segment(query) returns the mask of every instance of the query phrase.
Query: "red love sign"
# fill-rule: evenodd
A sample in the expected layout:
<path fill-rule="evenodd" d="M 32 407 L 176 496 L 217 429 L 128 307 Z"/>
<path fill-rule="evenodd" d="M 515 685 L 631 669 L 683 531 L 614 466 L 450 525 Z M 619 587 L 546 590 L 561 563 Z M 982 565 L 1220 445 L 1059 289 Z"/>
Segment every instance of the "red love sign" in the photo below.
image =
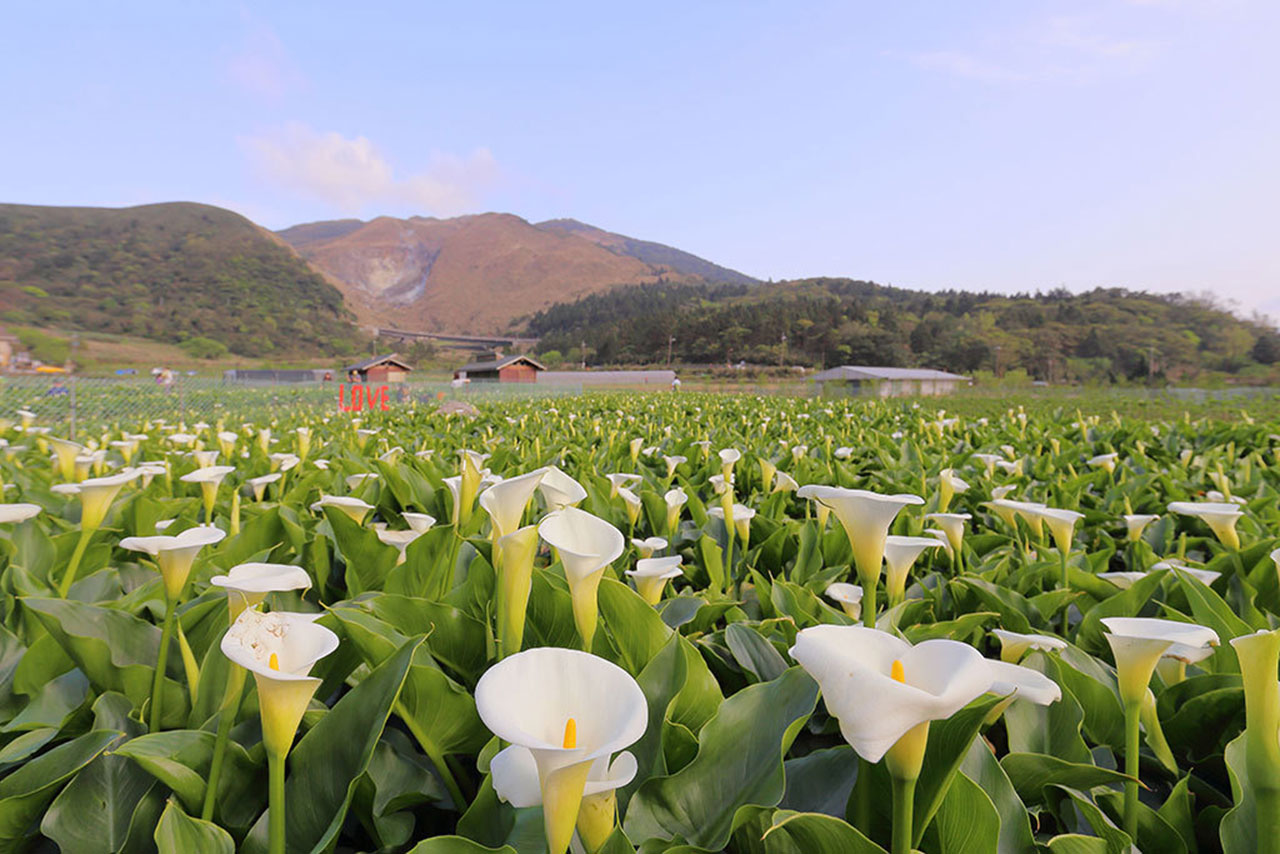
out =
<path fill-rule="evenodd" d="M 344 412 L 356 412 L 362 409 L 373 410 L 379 408 L 383 410 L 389 410 L 389 386 L 385 385 L 375 388 L 368 386 L 353 384 L 350 388 L 350 393 L 348 398 L 345 384 L 339 384 L 338 410 Z"/>

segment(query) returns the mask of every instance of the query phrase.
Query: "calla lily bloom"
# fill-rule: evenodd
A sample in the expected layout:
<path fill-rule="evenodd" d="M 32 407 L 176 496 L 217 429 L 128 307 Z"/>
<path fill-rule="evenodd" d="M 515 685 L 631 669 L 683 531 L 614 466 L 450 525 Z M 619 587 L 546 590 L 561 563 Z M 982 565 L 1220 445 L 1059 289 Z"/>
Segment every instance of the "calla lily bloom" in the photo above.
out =
<path fill-rule="evenodd" d="M 1255 841 L 1259 854 L 1277 854 L 1280 850 L 1280 740 L 1276 737 L 1280 729 L 1280 685 L 1277 681 L 1277 669 L 1280 665 L 1280 631 L 1271 630 L 1241 636 L 1230 640 L 1240 664 L 1245 700 L 1246 723 L 1244 732 L 1246 772 L 1251 793 L 1254 799 L 1257 828 Z"/>
<path fill-rule="evenodd" d="M 1162 655 L 1188 659 L 1199 656 L 1204 649 L 1218 644 L 1218 635 L 1212 629 L 1199 625 L 1154 618 L 1135 618 L 1111 617 L 1100 620 L 1107 630 L 1106 638 L 1115 656 L 1118 688 L 1125 716 L 1126 750 L 1125 773 L 1135 779 L 1125 784 L 1124 826 L 1132 838 L 1136 838 L 1139 764 L 1139 730 L 1141 710 L 1151 677 Z"/>
<path fill-rule="evenodd" d="M 236 470 L 231 466 L 210 466 L 203 468 L 199 468 L 182 476 L 179 480 L 189 483 L 198 483 L 201 489 L 206 523 L 211 522 L 218 487 L 226 476 Z"/>
<path fill-rule="evenodd" d="M 732 519 L 735 533 L 742 542 L 744 550 L 749 543 L 750 523 L 756 514 L 755 510 L 739 503 L 735 503 L 732 507 Z M 717 506 L 708 509 L 708 516 L 724 521 L 725 516 L 723 507 Z"/>
<path fill-rule="evenodd" d="M 1140 571 L 1118 571 L 1116 572 L 1110 572 L 1098 573 L 1098 577 L 1106 580 L 1121 589 L 1127 589 L 1143 577 L 1148 573 Z"/>
<path fill-rule="evenodd" d="M 801 630 L 789 654 L 818 682 L 830 713 L 838 719 L 842 735 L 860 756 L 870 762 L 878 762 L 895 743 L 920 724 L 947 718 L 987 691 L 995 681 L 988 661 L 969 645 L 946 639 L 931 639 L 914 646 L 896 636 L 864 626 L 819 625 Z M 893 679 L 894 663 L 900 663 L 904 679 Z"/>
<path fill-rule="evenodd" d="M 674 535 L 678 528 L 681 511 L 688 500 L 688 496 L 682 488 L 677 487 L 667 491 L 664 495 L 664 501 L 667 507 L 666 530 L 668 536 Z"/>
<path fill-rule="evenodd" d="M 121 540 L 119 544 L 122 549 L 145 552 L 155 558 L 163 580 L 166 596 L 177 602 L 185 585 L 195 558 L 202 548 L 219 542 L 227 536 L 221 529 L 211 526 L 196 526 L 173 536 L 162 535 L 158 536 L 128 537 Z"/>
<path fill-rule="evenodd" d="M 1126 525 L 1127 533 L 1126 535 L 1129 542 L 1139 542 L 1145 529 L 1148 525 L 1160 518 L 1158 515 L 1140 514 L 1127 514 L 1122 517 Z"/>
<path fill-rule="evenodd" d="M 650 537 L 643 539 L 632 538 L 631 543 L 637 550 L 641 559 L 653 557 L 655 553 L 664 549 L 668 546 L 668 541 L 661 537 Z"/>
<path fill-rule="evenodd" d="M 643 507 L 643 503 L 639 496 L 629 489 L 623 487 L 618 490 L 618 495 L 623 501 L 625 507 L 629 525 L 633 529 L 640 517 Z"/>
<path fill-rule="evenodd" d="M 866 599 L 863 617 L 867 625 L 873 625 L 875 616 L 875 593 L 884 557 L 885 541 L 890 526 L 900 511 L 906 506 L 924 504 L 923 498 L 911 494 L 884 495 L 868 491 L 807 484 L 796 493 L 799 498 L 811 498 L 832 511 L 845 529 L 851 545 L 859 579 L 862 585 Z"/>
<path fill-rule="evenodd" d="M 437 520 L 428 514 L 409 512 L 403 512 L 402 517 L 408 525 L 410 529 L 419 533 L 425 533 L 433 527 Z"/>
<path fill-rule="evenodd" d="M 1091 458 L 1087 461 L 1090 466 L 1103 469 L 1109 474 L 1114 473 L 1119 455 L 1116 453 L 1109 453 L 1098 455 Z"/>
<path fill-rule="evenodd" d="M 587 493 L 580 483 L 553 465 L 546 467 L 544 475 L 538 486 L 538 490 L 542 497 L 549 511 L 553 511 L 575 506 L 587 498 Z"/>
<path fill-rule="evenodd" d="M 1061 688 L 1057 683 L 1038 671 L 1013 663 L 1001 661 L 986 661 L 994 680 L 987 692 L 1008 697 L 1009 701 L 1022 700 L 1038 705 L 1047 706 L 1061 699 Z"/>
<path fill-rule="evenodd" d="M 196 450 L 191 452 L 191 456 L 195 461 L 198 468 L 207 468 L 213 466 L 217 459 L 219 452 L 216 450 Z"/>
<path fill-rule="evenodd" d="M 731 479 L 733 468 L 737 461 L 741 459 L 741 452 L 736 449 L 730 448 L 719 450 L 718 454 L 721 462 L 721 473 L 726 481 Z"/>
<path fill-rule="evenodd" d="M 621 751 L 610 761 L 607 755 L 599 757 L 593 761 L 588 772 L 577 823 L 578 834 L 587 853 L 598 851 L 612 832 L 616 819 L 616 790 L 631 783 L 638 769 L 638 763 L 630 751 Z M 517 808 L 527 808 L 543 805 L 537 762 L 531 750 L 520 745 L 513 745 L 501 751 L 491 760 L 490 769 L 494 789 L 499 798 Z"/>
<path fill-rule="evenodd" d="M 772 487 L 771 493 L 784 492 L 796 492 L 799 488 L 799 484 L 791 475 L 785 472 L 779 471 L 775 473 L 773 489 Z"/>
<path fill-rule="evenodd" d="M 1174 502 L 1167 505 L 1170 512 L 1198 517 L 1208 525 L 1222 544 L 1231 549 L 1239 549 L 1240 542 L 1235 523 L 1244 515 L 1239 506 L 1233 503 L 1213 502 Z"/>
<path fill-rule="evenodd" d="M 826 596 L 839 604 L 846 615 L 855 620 L 859 619 L 861 615 L 861 606 L 863 595 L 862 588 L 858 585 L 842 582 L 837 582 L 829 585 L 824 592 Z"/>
<path fill-rule="evenodd" d="M 322 512 L 322 508 L 328 506 L 336 508 L 348 516 L 359 525 L 362 525 L 367 516 L 375 507 L 360 499 L 348 496 L 342 496 L 322 495 L 321 499 L 309 507 L 314 512 Z"/>
<path fill-rule="evenodd" d="M 269 765 L 269 854 L 282 854 L 285 850 L 284 781 L 285 759 L 302 718 L 322 680 L 308 675 L 315 663 L 338 648 L 339 640 L 336 634 L 313 621 L 320 615 L 279 612 L 263 614 L 256 609 L 245 609 L 221 639 L 221 650 L 228 659 L 253 674 L 257 688 L 263 742 Z"/>
<path fill-rule="evenodd" d="M 972 456 L 981 462 L 985 469 L 986 477 L 991 480 L 994 476 L 994 471 L 996 463 L 1002 459 L 998 455 L 986 453 L 976 453 Z"/>
<path fill-rule="evenodd" d="M 971 519 L 971 515 L 966 513 L 929 513 L 924 518 L 933 520 L 946 535 L 949 542 L 955 552 L 960 554 L 965 530 L 965 523 Z"/>
<path fill-rule="evenodd" d="M 946 513 L 955 494 L 961 494 L 968 490 L 969 485 L 955 473 L 954 469 L 948 468 L 942 470 L 939 475 L 939 496 L 938 513 Z"/>
<path fill-rule="evenodd" d="M 397 565 L 406 562 L 406 549 L 411 543 L 420 537 L 422 533 L 412 529 L 404 530 L 388 530 L 385 523 L 375 523 L 375 534 L 383 544 L 395 547 L 398 551 Z"/>
<path fill-rule="evenodd" d="M 84 446 L 70 440 L 50 436 L 47 440 L 55 452 L 58 471 L 61 477 L 67 481 L 76 481 L 76 458 L 85 452 Z"/>
<path fill-rule="evenodd" d="M 68 493 L 78 495 L 81 502 L 81 534 L 59 587 L 59 594 L 65 599 L 75 578 L 76 572 L 92 534 L 101 526 L 112 503 L 124 485 L 138 478 L 137 470 L 127 468 L 114 475 L 87 479 L 77 484 L 64 484 Z"/>
<path fill-rule="evenodd" d="M 888 604 L 891 607 L 904 599 L 907 576 L 914 562 L 925 549 L 938 547 L 942 544 L 934 538 L 889 535 L 885 540 L 885 581 Z"/>
<path fill-rule="evenodd" d="M 217 438 L 221 452 L 228 459 L 232 458 L 234 449 L 239 437 L 236 433 L 224 430 L 217 433 Z"/>
<path fill-rule="evenodd" d="M 270 592 L 309 589 L 312 585 L 311 579 L 306 570 L 299 566 L 271 563 L 252 562 L 235 565 L 225 574 L 215 575 L 210 580 L 210 584 L 227 590 L 230 622 L 234 623 L 243 610 L 259 605 Z"/>
<path fill-rule="evenodd" d="M 638 559 L 635 569 L 626 570 L 626 575 L 630 576 L 635 583 L 637 592 L 651 605 L 655 605 L 661 600 L 667 581 L 685 574 L 681 567 L 682 559 L 680 555 L 666 557 Z"/>
<path fill-rule="evenodd" d="M 757 460 L 761 473 L 763 489 L 769 490 L 777 473 L 777 467 L 771 460 L 762 457 Z"/>
<path fill-rule="evenodd" d="M 0 524 L 19 523 L 32 518 L 40 513 L 43 509 L 38 505 L 27 503 L 14 503 L 12 504 L 0 504 Z"/>
<path fill-rule="evenodd" d="M 591 514 L 573 507 L 568 507 L 547 515 L 538 526 L 539 535 L 558 551 L 570 589 L 575 622 L 586 649 L 590 649 L 596 628 L 598 614 L 597 589 L 605 568 L 622 554 L 625 547 L 623 535 L 613 525 Z"/>
<path fill-rule="evenodd" d="M 1056 546 L 1064 556 L 1071 551 L 1075 525 L 1084 518 L 1084 514 L 1069 510 L 1041 506 L 1032 508 L 1028 511 L 1039 517 L 1049 528 Z"/>
<path fill-rule="evenodd" d="M 283 476 L 278 472 L 276 472 L 252 478 L 247 481 L 253 492 L 255 500 L 261 502 L 265 495 L 266 487 L 272 483 L 280 481 Z"/>
<path fill-rule="evenodd" d="M 678 466 L 687 462 L 687 457 L 676 455 L 673 456 L 663 455 L 663 459 L 667 469 L 667 478 L 669 479 L 673 477 Z"/>
<path fill-rule="evenodd" d="M 995 629 L 990 633 L 1001 642 L 1001 660 L 1010 663 L 1018 663 L 1026 653 L 1032 650 L 1037 650 L 1046 652 L 1068 648 L 1067 642 L 1059 638 L 1047 635 L 1018 633 L 1002 629 Z"/>
<path fill-rule="evenodd" d="M 636 742 L 645 732 L 648 721 L 648 704 L 636 680 L 619 666 L 589 653 L 557 648 L 537 648 L 513 655 L 492 666 L 480 679 L 475 690 L 476 709 L 484 723 L 500 740 L 526 748 L 533 755 L 543 808 L 548 854 L 565 854 L 577 824 L 590 770 L 597 759 L 606 758 Z"/>
<path fill-rule="evenodd" d="M 496 540 L 518 529 L 526 508 L 547 473 L 547 469 L 538 469 L 526 474 L 504 480 L 491 486 L 480 494 L 479 501 L 480 505 L 490 517 L 492 528 L 492 538 Z"/>
<path fill-rule="evenodd" d="M 643 481 L 643 477 L 639 474 L 621 473 L 611 473 L 606 476 L 611 485 L 610 498 L 616 497 L 619 489 L 624 487 L 628 487 L 633 484 L 637 484 Z"/>
<path fill-rule="evenodd" d="M 718 474 L 712 476 L 708 479 L 716 496 L 723 496 L 727 493 L 731 493 L 734 482 L 731 474 L 727 479 L 724 475 Z"/>
<path fill-rule="evenodd" d="M 378 479 L 378 475 L 375 473 L 364 472 L 350 475 L 344 479 L 348 489 L 353 490 L 358 488 L 368 481 Z"/>

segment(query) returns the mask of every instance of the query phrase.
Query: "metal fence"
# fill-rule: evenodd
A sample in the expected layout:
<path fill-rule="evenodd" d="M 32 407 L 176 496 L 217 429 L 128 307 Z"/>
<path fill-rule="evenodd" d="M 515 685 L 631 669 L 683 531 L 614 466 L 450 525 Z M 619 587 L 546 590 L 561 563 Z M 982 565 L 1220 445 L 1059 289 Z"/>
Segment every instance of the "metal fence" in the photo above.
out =
<path fill-rule="evenodd" d="M 229 382 L 219 378 L 175 376 L 171 385 L 164 386 L 147 377 L 114 377 L 92 378 L 63 375 L 0 375 L 0 418 L 17 420 L 19 409 L 36 413 L 38 424 L 51 427 L 75 439 L 75 433 L 95 433 L 110 425 L 138 425 L 149 420 L 216 422 L 219 417 L 242 418 L 274 414 L 286 410 L 339 411 L 339 387 L 350 393 L 350 385 L 336 382 Z M 529 398 L 564 397 L 582 393 L 582 385 L 541 386 L 515 383 L 475 383 L 456 390 L 447 381 L 388 384 L 387 404 L 393 408 L 411 402 L 424 403 L 463 400 L 477 403 Z"/>

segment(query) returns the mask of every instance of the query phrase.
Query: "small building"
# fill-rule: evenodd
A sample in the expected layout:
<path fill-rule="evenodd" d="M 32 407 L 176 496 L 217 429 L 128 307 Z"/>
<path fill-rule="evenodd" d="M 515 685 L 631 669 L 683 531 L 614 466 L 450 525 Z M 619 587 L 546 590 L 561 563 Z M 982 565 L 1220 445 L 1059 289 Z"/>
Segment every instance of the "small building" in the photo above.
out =
<path fill-rule="evenodd" d="M 542 385 L 593 387 L 600 388 L 632 388 L 647 387 L 670 388 L 677 375 L 671 370 L 582 370 L 577 371 L 543 371 L 538 375 L 537 382 Z"/>
<path fill-rule="evenodd" d="M 9 333 L 4 327 L 0 327 L 0 369 L 8 370 L 14 366 L 15 356 L 21 349 L 21 342 L 17 337 Z"/>
<path fill-rule="evenodd" d="M 862 366 L 841 366 L 817 373 L 809 379 L 815 382 L 819 395 L 892 397 L 914 395 L 927 396 L 947 394 L 970 382 L 968 377 L 942 371 L 930 369 Z"/>
<path fill-rule="evenodd" d="M 539 373 L 545 370 L 544 366 L 535 360 L 525 355 L 512 355 L 491 360 L 473 362 L 465 365 L 455 371 L 453 379 L 471 382 L 508 382 L 535 383 Z"/>
<path fill-rule="evenodd" d="M 409 364 L 400 359 L 396 353 L 379 356 L 345 367 L 344 372 L 350 381 L 365 383 L 388 383 L 403 382 L 412 368 Z"/>

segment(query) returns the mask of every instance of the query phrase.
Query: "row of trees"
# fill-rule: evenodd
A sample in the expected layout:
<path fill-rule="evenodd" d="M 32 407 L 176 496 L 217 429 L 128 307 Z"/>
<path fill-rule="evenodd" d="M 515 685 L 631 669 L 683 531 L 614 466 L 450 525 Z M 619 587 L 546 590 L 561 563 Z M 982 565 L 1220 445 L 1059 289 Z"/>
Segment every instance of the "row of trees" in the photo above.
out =
<path fill-rule="evenodd" d="M 817 279 L 755 287 L 661 284 L 623 287 L 541 312 L 530 321 L 529 331 L 541 337 L 539 352 L 579 352 L 584 343 L 597 363 L 656 364 L 671 360 L 686 363 L 745 362 L 823 367 L 839 364 L 933 367 L 960 372 L 1024 370 L 1033 377 L 1050 381 L 1176 379 L 1205 370 L 1239 373 L 1280 362 L 1280 334 L 1262 322 L 1244 320 L 1202 298 L 1105 289 L 1075 295 L 1061 288 L 1047 293 L 1006 295 L 963 292 L 924 293 L 851 280 Z"/>

